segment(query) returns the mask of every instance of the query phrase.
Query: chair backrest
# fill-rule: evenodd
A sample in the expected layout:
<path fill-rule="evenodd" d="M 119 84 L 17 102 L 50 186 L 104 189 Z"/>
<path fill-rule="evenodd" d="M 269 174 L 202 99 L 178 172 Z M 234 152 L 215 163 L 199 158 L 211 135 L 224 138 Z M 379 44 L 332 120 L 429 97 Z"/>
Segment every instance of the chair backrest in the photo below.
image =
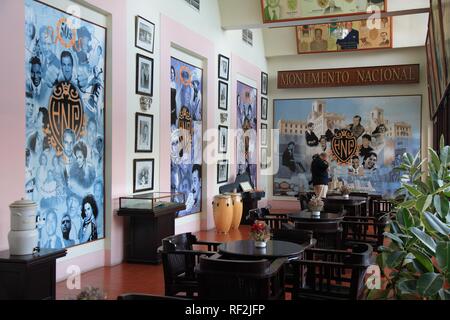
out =
<path fill-rule="evenodd" d="M 294 276 L 293 299 L 346 300 L 354 300 L 361 299 L 364 291 L 364 279 L 367 268 L 370 264 L 370 258 L 372 254 L 372 246 L 365 244 L 359 244 L 350 251 L 324 250 L 307 249 L 306 260 L 291 261 L 294 271 Z"/>
<path fill-rule="evenodd" d="M 342 238 L 343 242 L 351 242 L 349 243 L 359 242 L 366 243 L 372 245 L 378 252 L 378 248 L 384 244 L 384 235 L 385 229 L 387 225 L 387 216 L 381 216 L 377 218 L 373 217 L 355 217 L 347 216 L 342 223 Z"/>
<path fill-rule="evenodd" d="M 202 256 L 199 264 L 196 268 L 196 272 L 199 283 L 199 299 L 222 299 L 227 300 L 231 299 L 235 300 L 276 299 L 284 297 L 284 290 L 283 285 L 284 281 L 283 264 L 276 260 L 278 267 L 274 269 L 273 265 L 267 259 L 254 261 L 234 260 L 228 260 Z"/>
<path fill-rule="evenodd" d="M 164 277 L 166 282 L 172 282 L 179 275 L 191 271 L 192 273 L 195 263 L 191 256 L 186 256 L 178 254 L 170 254 L 176 251 L 183 250 L 192 250 L 192 245 L 195 240 L 195 236 L 190 233 L 185 233 L 167 237 L 162 240 L 162 252 L 161 252 L 164 271 Z"/>
<path fill-rule="evenodd" d="M 341 234 L 342 230 L 340 226 L 340 222 L 295 222 L 295 229 L 305 230 L 309 230 L 313 232 L 313 238 L 317 240 L 316 246 L 319 248 L 323 248 L 336 249 L 340 248 Z"/>
<path fill-rule="evenodd" d="M 277 240 L 291 242 L 299 244 L 311 243 L 311 242 L 313 238 L 313 231 L 309 230 L 291 229 L 278 229 L 273 231 L 273 240 Z"/>
<path fill-rule="evenodd" d="M 248 211 L 248 215 L 246 217 L 246 221 L 252 224 L 256 221 L 254 220 L 259 220 L 268 215 L 270 215 L 270 211 L 269 207 L 265 207 L 263 208 L 258 208 L 252 209 Z"/>
<path fill-rule="evenodd" d="M 391 212 L 393 208 L 393 203 L 388 200 L 382 199 L 372 200 L 372 206 L 371 210 L 370 215 L 374 217 L 378 217 L 382 216 Z"/>

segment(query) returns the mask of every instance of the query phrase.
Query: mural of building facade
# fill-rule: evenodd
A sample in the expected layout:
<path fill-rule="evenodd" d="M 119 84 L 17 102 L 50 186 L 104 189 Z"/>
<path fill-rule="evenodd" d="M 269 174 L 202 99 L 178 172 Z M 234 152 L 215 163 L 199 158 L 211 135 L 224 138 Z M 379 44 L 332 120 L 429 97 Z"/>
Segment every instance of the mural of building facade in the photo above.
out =
<path fill-rule="evenodd" d="M 26 164 L 26 176 L 25 189 L 27 199 L 35 201 L 38 205 L 39 244 L 41 248 L 65 248 L 104 238 L 104 142 L 105 118 L 104 89 L 106 29 L 97 25 L 70 15 L 37 1 L 25 0 L 25 48 L 26 142 L 25 150 Z"/>
<path fill-rule="evenodd" d="M 313 156 L 324 152 L 328 153 L 330 162 L 330 178 L 344 183 L 357 190 L 382 193 L 386 196 L 391 196 L 400 185 L 398 174 L 392 169 L 400 164 L 402 155 L 406 152 L 416 153 L 420 150 L 421 96 L 393 96 L 389 97 L 370 97 L 282 100 L 274 100 L 274 117 L 275 129 L 279 129 L 279 158 L 280 168 L 274 177 L 274 196 L 296 196 L 298 192 L 312 189 L 310 169 Z"/>
<path fill-rule="evenodd" d="M 242 174 L 247 173 L 251 178 L 254 187 L 256 187 L 257 177 L 257 97 L 257 89 L 238 81 L 237 86 L 237 156 L 238 174 Z"/>
<path fill-rule="evenodd" d="M 171 61 L 171 175 L 171 191 L 184 194 L 173 201 L 186 203 L 186 210 L 179 212 L 178 217 L 184 216 L 200 212 L 202 199 L 202 97 L 203 83 L 202 76 L 203 70 L 174 58 Z"/>

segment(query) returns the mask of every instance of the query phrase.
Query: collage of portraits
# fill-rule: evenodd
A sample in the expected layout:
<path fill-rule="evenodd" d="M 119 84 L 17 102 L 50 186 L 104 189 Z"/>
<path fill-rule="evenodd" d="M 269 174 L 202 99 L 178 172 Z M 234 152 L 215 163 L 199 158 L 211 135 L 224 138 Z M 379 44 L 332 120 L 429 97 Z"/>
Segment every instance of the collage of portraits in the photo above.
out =
<path fill-rule="evenodd" d="M 26 0 L 25 50 L 26 144 L 25 152 L 26 166 L 26 177 L 25 188 L 27 200 L 32 200 L 38 204 L 38 216 L 39 242 L 40 248 L 65 248 L 104 238 L 104 94 L 106 29 L 75 17 L 36 1 Z"/>

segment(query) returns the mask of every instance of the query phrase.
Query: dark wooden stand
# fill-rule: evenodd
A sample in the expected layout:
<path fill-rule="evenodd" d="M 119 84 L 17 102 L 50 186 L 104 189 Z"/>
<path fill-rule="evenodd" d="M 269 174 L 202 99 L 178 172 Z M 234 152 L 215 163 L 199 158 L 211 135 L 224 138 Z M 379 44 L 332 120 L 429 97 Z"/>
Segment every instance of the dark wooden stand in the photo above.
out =
<path fill-rule="evenodd" d="M 254 191 L 252 192 L 246 192 L 242 193 L 243 205 L 243 214 L 241 220 L 241 224 L 245 225 L 249 225 L 251 223 L 245 218 L 249 215 L 249 210 L 256 209 L 258 208 L 258 201 L 265 197 L 265 192 L 261 191 Z"/>
<path fill-rule="evenodd" d="M 56 259 L 66 256 L 66 249 L 55 250 L 42 248 L 40 252 L 33 255 L 17 256 L 11 256 L 8 250 L 0 252 L 0 300 L 55 300 L 56 270 Z"/>
<path fill-rule="evenodd" d="M 161 258 L 157 250 L 161 245 L 161 240 L 168 236 L 174 235 L 175 230 L 174 223 L 177 212 L 187 209 L 184 204 L 175 204 L 163 208 L 151 210 L 141 209 L 122 209 L 118 210 L 118 215 L 126 217 L 125 226 L 125 258 L 127 262 L 134 263 L 140 263 L 161 264 Z"/>

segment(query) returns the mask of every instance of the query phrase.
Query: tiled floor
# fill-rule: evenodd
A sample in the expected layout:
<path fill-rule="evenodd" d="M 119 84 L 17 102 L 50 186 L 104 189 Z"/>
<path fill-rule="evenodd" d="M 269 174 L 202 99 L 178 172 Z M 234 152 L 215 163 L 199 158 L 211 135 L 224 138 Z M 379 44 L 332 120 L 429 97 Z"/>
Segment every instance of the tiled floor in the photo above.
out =
<path fill-rule="evenodd" d="M 162 265 L 148 265 L 123 263 L 117 266 L 100 268 L 83 274 L 81 278 L 81 287 L 84 288 L 89 286 L 101 288 L 108 299 L 115 300 L 118 295 L 125 293 L 142 293 L 164 295 L 164 281 Z M 196 234 L 199 240 L 219 241 L 222 242 L 244 239 L 248 239 L 249 226 L 241 226 L 238 230 L 230 231 L 228 235 L 218 234 L 213 230 L 212 231 L 200 232 Z M 71 299 L 76 297 L 80 290 L 68 290 L 65 281 L 64 281 L 57 284 L 56 291 L 56 295 L 57 299 Z"/>

